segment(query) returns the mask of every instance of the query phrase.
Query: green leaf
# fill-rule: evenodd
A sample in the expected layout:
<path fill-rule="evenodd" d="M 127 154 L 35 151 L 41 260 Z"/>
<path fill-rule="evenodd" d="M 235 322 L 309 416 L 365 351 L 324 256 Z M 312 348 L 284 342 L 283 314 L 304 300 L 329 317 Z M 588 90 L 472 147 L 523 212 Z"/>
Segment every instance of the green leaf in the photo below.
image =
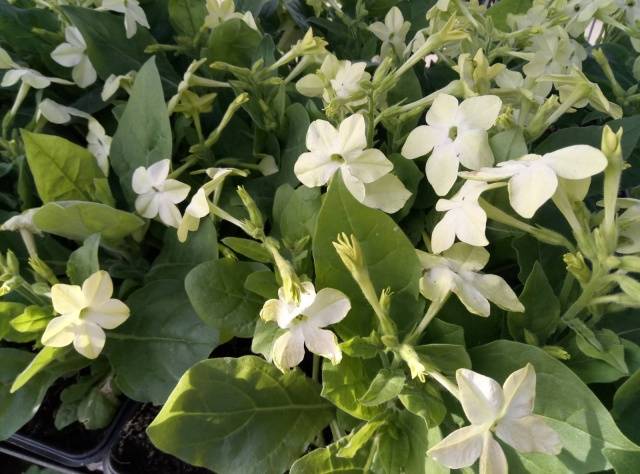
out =
<path fill-rule="evenodd" d="M 100 241 L 100 234 L 94 234 L 86 238 L 82 246 L 73 252 L 71 254 L 67 263 L 67 267 L 66 272 L 72 284 L 80 285 L 91 275 L 99 270 L 99 261 L 98 256 Z"/>
<path fill-rule="evenodd" d="M 286 331 L 281 329 L 276 322 L 270 321 L 265 321 L 258 317 L 251 343 L 251 351 L 256 354 L 261 354 L 267 361 L 271 362 L 272 349 L 276 339 Z"/>
<path fill-rule="evenodd" d="M 457 369 L 462 368 L 471 368 L 471 361 L 464 345 L 445 344 L 429 344 L 415 347 L 415 351 L 420 357 L 421 361 L 431 367 L 435 368 L 439 371 L 449 374 L 454 374 Z"/>
<path fill-rule="evenodd" d="M 140 230 L 144 225 L 144 221 L 134 214 L 112 208 L 104 204 L 78 201 L 66 201 L 62 202 L 49 203 L 40 208 L 34 215 L 33 220 L 36 226 L 44 232 L 75 240 L 82 241 L 94 234 L 100 234 L 106 244 L 111 244 Z"/>
<path fill-rule="evenodd" d="M 447 412 L 439 391 L 430 383 L 423 383 L 412 380 L 405 384 L 402 391 L 398 397 L 403 406 L 410 412 L 423 418 L 429 427 L 434 427 L 439 425 L 443 420 Z"/>
<path fill-rule="evenodd" d="M 384 428 L 380 430 L 375 448 L 373 462 L 373 471 L 388 474 L 402 472 L 408 468 L 407 464 L 411 450 L 409 435 L 403 428 L 396 423 L 398 418 L 395 413 L 390 418 Z M 423 420 L 407 412 L 403 412 L 408 416 L 417 418 L 418 422 L 422 424 L 422 429 L 426 438 L 426 425 Z M 424 464 L 424 452 L 426 452 L 426 445 L 423 445 L 423 457 L 422 461 Z M 408 472 L 415 472 L 414 469 Z"/>
<path fill-rule="evenodd" d="M 10 321 L 24 312 L 25 306 L 24 304 L 14 302 L 0 301 L 0 341 L 8 334 L 13 331 Z"/>
<path fill-rule="evenodd" d="M 352 358 L 343 354 L 342 360 L 338 366 L 324 360 L 322 372 L 322 396 L 330 401 L 339 408 L 352 416 L 362 420 L 370 420 L 383 412 L 383 408 L 375 406 L 371 407 L 361 404 L 360 400 L 367 391 L 373 380 L 381 368 L 379 361 L 375 359 L 364 359 Z"/>
<path fill-rule="evenodd" d="M 42 331 L 45 329 L 49 322 L 53 317 L 53 315 L 50 308 L 45 308 L 35 305 L 25 308 L 24 312 L 10 321 L 11 327 L 16 331 L 22 333 L 32 333 Z"/>
<path fill-rule="evenodd" d="M 461 326 L 447 322 L 437 318 L 433 318 L 435 319 L 429 324 L 429 328 L 423 336 L 423 341 L 427 343 L 440 343 L 461 345 L 465 346 L 464 330 Z"/>
<path fill-rule="evenodd" d="M 220 331 L 221 340 L 228 340 L 229 336 L 244 337 L 251 337 L 260 311 L 264 303 L 264 299 L 244 288 L 244 283 L 248 276 L 255 271 L 265 269 L 263 265 L 246 262 L 238 262 L 227 259 L 223 259 L 203 263 L 194 268 L 187 276 L 185 280 L 185 287 L 190 301 L 198 315 L 206 322 Z"/>
<path fill-rule="evenodd" d="M 277 295 L 279 287 L 274 273 L 269 270 L 262 270 L 251 273 L 246 279 L 244 284 L 244 288 L 266 299 L 275 299 L 279 295 Z"/>
<path fill-rule="evenodd" d="M 498 163 L 519 158 L 527 154 L 528 150 L 522 131 L 518 128 L 513 128 L 499 133 L 490 138 L 490 144 L 494 157 L 496 163 Z"/>
<path fill-rule="evenodd" d="M 356 336 L 340 344 L 341 350 L 349 356 L 358 358 L 369 359 L 377 357 L 379 353 L 383 351 L 384 347 L 378 335 L 373 331 L 371 335 L 366 337 Z"/>
<path fill-rule="evenodd" d="M 538 348 L 515 342 L 500 340 L 470 350 L 474 370 L 502 382 L 511 373 L 530 363 L 535 367 L 537 375 L 537 386 L 534 412 L 544 417 L 546 423 L 558 433 L 562 441 L 564 449 L 558 457 L 541 454 L 520 454 L 505 445 L 505 451 L 509 459 L 510 473 L 573 473 L 578 474 L 608 469 L 608 462 L 602 450 L 608 448 L 632 452 L 636 452 L 639 448 L 622 434 L 607 410 L 592 392 L 570 369 Z"/>
<path fill-rule="evenodd" d="M 183 243 L 178 240 L 176 230 L 168 227 L 165 232 L 161 252 L 153 262 L 152 266 L 145 278 L 147 282 L 160 279 L 175 279 L 184 280 L 189 271 L 202 262 L 218 259 L 218 251 L 217 232 L 212 219 L 203 219 L 197 231 L 190 233 L 188 240 Z"/>
<path fill-rule="evenodd" d="M 241 19 L 232 19 L 217 25 L 213 30 L 209 38 L 207 49 L 207 56 L 211 63 L 218 61 L 228 63 L 236 66 L 251 67 L 253 60 L 255 51 L 257 50 L 262 38 L 260 33 L 251 28 Z"/>
<path fill-rule="evenodd" d="M 306 145 L 306 136 L 310 121 L 308 113 L 302 104 L 295 103 L 286 108 L 285 114 L 287 121 L 287 130 L 286 143 L 282 150 L 279 166 L 279 172 L 271 177 L 277 185 L 287 183 L 292 186 L 296 187 L 299 183 L 294 171 L 294 165 L 300 155 L 307 150 Z"/>
<path fill-rule="evenodd" d="M 26 156 L 39 196 L 44 203 L 60 200 L 78 200 L 93 201 L 95 194 L 95 179 L 105 178 L 95 159 L 88 150 L 65 139 L 57 136 L 34 133 L 22 129 L 22 136 L 24 143 Z"/>
<path fill-rule="evenodd" d="M 280 473 L 288 469 L 318 432 L 327 425 L 332 416 L 331 406 L 319 397 L 319 386 L 296 370 L 282 373 L 262 359 L 254 356 L 245 356 L 237 359 L 231 358 L 211 359 L 198 363 L 183 376 L 157 417 L 147 429 L 148 436 L 158 448 L 191 464 L 205 467 L 219 473 L 257 474 Z"/>
<path fill-rule="evenodd" d="M 419 319 L 422 314 L 423 303 L 418 299 L 418 284 L 422 271 L 413 246 L 395 222 L 386 214 L 378 210 L 368 208 L 356 201 L 344 185 L 340 176 L 335 176 L 331 183 L 318 217 L 317 228 L 313 241 L 313 252 L 316 270 L 316 282 L 318 287 L 331 287 L 341 290 L 349 297 L 352 307 L 349 316 L 335 326 L 338 333 L 344 339 L 359 335 L 369 334 L 374 327 L 374 316 L 360 289 L 340 259 L 332 243 L 341 232 L 355 235 L 361 246 L 371 279 L 378 293 L 388 287 L 392 292 L 391 316 L 401 331 L 406 330 Z"/>
<path fill-rule="evenodd" d="M 98 387 L 93 387 L 85 398 L 79 404 L 77 408 L 77 417 L 79 422 L 83 424 L 86 429 L 93 430 L 104 429 L 111 423 L 120 405 L 117 398 L 105 393 Z"/>
<path fill-rule="evenodd" d="M 169 0 L 169 19 L 174 29 L 178 34 L 191 37 L 195 36 L 199 31 L 204 22 L 206 14 L 205 4 L 200 0 Z"/>
<path fill-rule="evenodd" d="M 349 436 L 347 444 L 340 448 L 337 453 L 339 457 L 346 458 L 354 458 L 359 451 L 366 445 L 371 438 L 385 423 L 384 421 L 372 421 L 364 424 L 358 429 L 353 431 Z"/>
<path fill-rule="evenodd" d="M 521 341 L 525 341 L 525 330 L 537 337 L 540 346 L 546 343 L 547 338 L 555 332 L 560 319 L 561 308 L 560 303 L 553 290 L 540 263 L 536 262 L 526 281 L 524 288 L 519 297 L 525 308 L 525 312 L 508 312 L 507 317 L 508 326 L 512 337 Z"/>
<path fill-rule="evenodd" d="M 211 352 L 218 344 L 218 335 L 216 330 L 204 324 L 193 310 L 183 288 L 182 280 L 158 280 L 150 283 L 130 295 L 126 302 L 130 309 L 131 316 L 123 325 L 109 332 L 105 352 L 116 374 L 115 379 L 118 386 L 128 397 L 141 402 L 151 402 L 158 405 L 165 401 L 183 373 L 195 363 L 208 357 Z"/>
<path fill-rule="evenodd" d="M 364 395 L 360 398 L 359 402 L 363 405 L 368 406 L 377 406 L 393 399 L 401 392 L 406 380 L 406 377 L 403 370 L 382 369 L 374 378 Z"/>
<path fill-rule="evenodd" d="M 612 331 L 607 329 L 603 329 L 592 332 L 597 340 L 600 347 L 595 346 L 580 333 L 576 334 L 576 339 L 577 347 L 586 355 L 595 359 L 602 360 L 624 374 L 628 374 L 628 368 L 625 361 L 624 351 L 624 347 L 621 342 L 619 337 Z"/>
<path fill-rule="evenodd" d="M 101 79 L 106 80 L 111 74 L 124 75 L 131 71 L 137 71 L 142 69 L 144 64 L 152 56 L 144 51 L 146 47 L 157 43 L 147 28 L 138 27 L 135 35 L 131 38 L 127 38 L 124 28 L 124 21 L 122 15 L 115 15 L 109 12 L 102 12 L 91 9 L 72 6 L 62 6 L 63 12 L 80 31 L 87 44 L 86 53 Z M 173 68 L 163 53 L 156 55 L 163 83 L 168 95 L 175 93 L 179 79 Z M 146 122 L 142 121 L 135 125 L 140 127 Z"/>
<path fill-rule="evenodd" d="M 510 29 L 507 23 L 508 14 L 522 14 L 528 11 L 532 4 L 532 0 L 502 0 L 492 5 L 487 14 L 493 21 L 494 26 L 499 29 L 505 31 L 509 31 Z"/>
<path fill-rule="evenodd" d="M 0 440 L 4 440 L 12 435 L 27 422 L 36 412 L 48 389 L 57 378 L 69 372 L 75 372 L 87 365 L 89 361 L 79 356 L 75 357 L 68 361 L 57 360 L 50 364 L 31 379 L 16 393 L 10 393 L 10 389 L 18 375 L 31 363 L 33 356 L 30 352 L 12 348 L 0 348 L 0 359 L 2 366 L 0 373 Z"/>
<path fill-rule="evenodd" d="M 566 274 L 566 268 L 561 256 L 567 251 L 562 247 L 546 245 L 540 242 L 530 235 L 526 234 L 513 239 L 511 245 L 516 252 L 519 269 L 518 278 L 522 284 L 525 284 L 537 261 L 545 271 L 545 275 L 553 289 L 560 290 L 562 284 Z"/>
<path fill-rule="evenodd" d="M 342 438 L 341 440 L 326 447 L 316 449 L 297 460 L 290 469 L 290 474 L 334 474 L 338 473 L 343 474 L 362 474 L 369 473 L 370 469 L 366 469 L 368 456 L 367 450 L 359 450 L 355 456 L 351 458 L 338 457 L 338 452 L 346 442 L 346 438 Z"/>
<path fill-rule="evenodd" d="M 222 239 L 222 243 L 237 253 L 257 262 L 266 263 L 270 263 L 272 260 L 271 255 L 264 247 L 261 243 L 249 239 L 234 237 L 227 237 Z"/>
<path fill-rule="evenodd" d="M 304 186 L 300 186 L 294 190 L 288 183 L 280 186 L 276 192 L 273 207 L 274 233 L 289 242 L 294 243 L 306 237 L 313 235 L 315 231 L 317 218 L 321 203 L 321 193 L 319 188 L 308 188 Z"/>
<path fill-rule="evenodd" d="M 172 136 L 171 127 L 162 89 L 161 80 L 154 59 L 150 58 L 142 67 L 137 74 L 130 96 L 114 135 L 110 152 L 110 162 L 120 179 L 120 184 L 129 203 L 132 207 L 136 197 L 131 187 L 131 181 L 134 170 L 140 166 L 147 167 L 154 163 L 163 159 L 171 159 L 172 153 Z"/>
<path fill-rule="evenodd" d="M 637 409 L 640 403 L 640 370 L 638 370 L 630 377 L 616 390 L 613 401 L 612 415 L 620 428 L 630 439 L 637 443 L 640 443 L 640 414 Z"/>
<path fill-rule="evenodd" d="M 34 357 L 26 368 L 17 375 L 10 389 L 10 393 L 14 393 L 23 387 L 30 380 L 46 368 L 49 364 L 70 354 L 71 350 L 70 347 L 56 348 L 44 346 Z"/>

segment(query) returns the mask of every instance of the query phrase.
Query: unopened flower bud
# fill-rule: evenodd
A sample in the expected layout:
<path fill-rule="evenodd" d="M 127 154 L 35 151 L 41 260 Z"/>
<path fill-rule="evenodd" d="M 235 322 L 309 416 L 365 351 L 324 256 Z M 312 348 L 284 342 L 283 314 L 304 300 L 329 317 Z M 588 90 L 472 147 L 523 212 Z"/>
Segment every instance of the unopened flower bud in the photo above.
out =
<path fill-rule="evenodd" d="M 571 273 L 579 282 L 585 284 L 590 280 L 591 272 L 584 259 L 583 255 L 579 251 L 574 253 L 567 253 L 563 255 L 563 259 L 566 265 L 567 271 Z"/>

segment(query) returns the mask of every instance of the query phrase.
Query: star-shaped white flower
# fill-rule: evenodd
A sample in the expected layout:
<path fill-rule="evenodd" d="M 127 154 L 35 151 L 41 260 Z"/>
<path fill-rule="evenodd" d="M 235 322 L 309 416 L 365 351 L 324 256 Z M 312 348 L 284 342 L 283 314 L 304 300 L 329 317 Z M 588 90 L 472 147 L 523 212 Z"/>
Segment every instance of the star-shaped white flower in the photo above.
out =
<path fill-rule="evenodd" d="M 205 19 L 205 25 L 210 28 L 212 28 L 224 22 L 235 18 L 243 20 L 248 26 L 257 31 L 257 26 L 254 18 L 251 12 L 248 11 L 244 13 L 236 12 L 234 0 L 207 0 L 206 5 L 207 15 Z"/>
<path fill-rule="evenodd" d="M 512 373 L 501 387 L 495 380 L 467 369 L 459 369 L 456 374 L 462 407 L 471 425 L 456 430 L 429 450 L 428 454 L 440 463 L 451 469 L 459 469 L 470 466 L 479 458 L 479 474 L 507 474 L 508 470 L 507 460 L 501 447 L 493 436 L 493 432 L 501 440 L 523 454 L 535 452 L 556 455 L 562 450 L 562 443 L 557 433 L 545 423 L 542 417 L 533 413 L 536 385 L 535 369 L 530 363 L 524 367 Z"/>
<path fill-rule="evenodd" d="M 393 170 L 393 165 L 380 150 L 367 148 L 365 121 L 362 115 L 355 114 L 342 121 L 337 130 L 328 121 L 316 120 L 309 126 L 306 137 L 306 145 L 309 151 L 300 155 L 294 167 L 295 175 L 307 187 L 324 186 L 339 169 L 344 183 L 354 197 L 365 205 L 382 208 L 387 212 L 395 212 L 402 207 L 410 195 L 397 177 L 388 174 Z M 384 198 L 385 193 L 391 198 L 387 203 Z"/>
<path fill-rule="evenodd" d="M 538 209 L 549 199 L 553 196 L 558 186 L 558 178 L 563 178 L 569 180 L 581 180 L 597 174 L 604 170 L 607 165 L 607 159 L 601 151 L 591 146 L 585 145 L 572 145 L 544 155 L 528 154 L 516 160 L 511 160 L 500 163 L 495 168 L 483 168 L 477 171 L 461 173 L 466 179 L 480 180 L 488 182 L 495 181 L 508 180 L 509 199 L 512 207 L 517 213 L 526 218 L 531 218 Z"/>
<path fill-rule="evenodd" d="M 346 102 L 362 91 L 361 82 L 370 79 L 370 74 L 365 71 L 367 64 L 364 62 L 353 62 L 346 60 L 338 60 L 333 54 L 328 54 L 323 61 L 319 70 L 315 73 L 306 75 L 296 83 L 296 89 L 303 95 L 310 97 L 322 97 L 325 103 L 329 103 L 335 98 Z M 362 100 L 357 100 L 350 105 L 360 104 Z"/>
<path fill-rule="evenodd" d="M 208 196 L 213 193 L 215 202 L 217 200 L 225 180 L 229 176 L 239 176 L 246 177 L 248 172 L 234 168 L 208 168 L 206 172 L 210 179 L 210 181 L 201 186 L 193 196 L 185 211 L 180 221 L 177 232 L 178 238 L 180 242 L 186 242 L 189 232 L 198 231 L 200 220 L 209 214 L 210 210 Z"/>
<path fill-rule="evenodd" d="M 425 272 L 420 281 L 421 293 L 429 300 L 439 304 L 443 303 L 451 293 L 455 293 L 470 313 L 485 317 L 490 316 L 490 301 L 506 311 L 521 312 L 525 309 L 505 280 L 496 275 L 479 273 L 489 261 L 489 254 L 483 247 L 474 247 L 462 242 L 458 242 L 439 256 L 417 250 L 418 256 Z"/>
<path fill-rule="evenodd" d="M 137 167 L 132 176 L 132 189 L 139 195 L 135 202 L 136 211 L 143 217 L 151 219 L 159 216 L 160 221 L 166 225 L 178 228 L 181 218 L 180 213 L 176 205 L 186 199 L 190 189 L 188 185 L 174 179 L 168 178 L 170 167 L 170 159 L 165 159 L 157 162 L 148 167 Z"/>
<path fill-rule="evenodd" d="M 85 41 L 80 31 L 75 26 L 69 26 L 65 28 L 65 37 L 66 41 L 54 49 L 51 54 L 52 59 L 57 63 L 65 67 L 72 67 L 72 77 L 75 83 L 81 88 L 85 88 L 94 83 L 97 78 L 97 74 L 86 52 L 87 46 Z"/>
<path fill-rule="evenodd" d="M 53 347 L 64 347 L 72 343 L 77 352 L 90 359 L 96 359 L 104 347 L 106 337 L 103 329 L 114 329 L 126 321 L 129 316 L 129 309 L 122 301 L 111 298 L 113 291 L 112 281 L 108 273 L 104 271 L 98 271 L 85 280 L 82 286 L 75 285 L 57 284 L 52 287 L 51 292 L 52 303 L 55 311 L 62 315 L 50 321 L 42 337 L 43 345 Z"/>
<path fill-rule="evenodd" d="M 305 281 L 302 285 L 299 303 L 288 301 L 283 287 L 278 290 L 278 299 L 272 299 L 265 302 L 260 314 L 261 318 L 267 321 L 276 321 L 279 327 L 287 331 L 277 338 L 273 345 L 272 356 L 275 365 L 283 371 L 296 366 L 303 360 L 305 352 L 303 347 L 316 354 L 329 359 L 334 364 L 338 364 L 343 356 L 334 332 L 323 328 L 341 321 L 346 316 L 351 307 L 349 299 L 340 291 L 330 288 L 325 288 L 316 293 L 313 283 Z"/>
<path fill-rule="evenodd" d="M 37 71 L 32 69 L 14 65 L 14 67 L 6 72 L 0 84 L 1 87 L 9 87 L 14 85 L 19 81 L 28 86 L 38 89 L 43 89 L 54 83 L 69 85 L 73 84 L 72 82 L 57 78 L 45 76 Z"/>
<path fill-rule="evenodd" d="M 146 28 L 150 27 L 145 13 L 137 0 L 103 0 L 101 7 L 97 8 L 97 10 L 106 11 L 111 11 L 124 14 L 124 21 L 126 34 L 127 38 L 132 38 L 136 33 L 138 24 Z"/>
<path fill-rule="evenodd" d="M 410 133 L 402 149 L 402 155 L 411 160 L 430 153 L 425 170 L 428 181 L 439 196 L 447 194 L 455 182 L 460 164 L 469 169 L 476 170 L 493 164 L 493 155 L 489 144 L 487 131 L 494 125 L 500 112 L 502 101 L 497 96 L 489 95 L 469 98 L 459 104 L 456 98 L 447 94 L 440 94 L 435 99 L 426 116 L 427 125 L 419 126 Z"/>
<path fill-rule="evenodd" d="M 525 51 L 514 55 L 530 61 L 522 67 L 525 75 L 532 78 L 536 78 L 545 74 L 559 74 L 568 72 L 573 67 L 581 67 L 582 62 L 587 56 L 585 49 L 576 41 L 570 38 L 565 30 L 559 26 L 545 29 L 541 34 L 533 36 L 530 45 L 523 50 Z"/>
<path fill-rule="evenodd" d="M 489 185 L 483 182 L 467 181 L 451 199 L 440 199 L 436 204 L 436 210 L 445 213 L 443 217 L 435 226 L 432 233 L 431 244 L 433 253 L 438 254 L 451 247 L 456 238 L 473 246 L 485 246 L 489 243 L 485 235 L 487 215 L 478 202 L 481 193 L 489 189 Z"/>
<path fill-rule="evenodd" d="M 398 7 L 394 6 L 386 14 L 384 22 L 374 22 L 368 28 L 375 36 L 383 42 L 381 49 L 383 56 L 387 54 L 391 47 L 400 57 L 403 54 L 406 47 L 405 42 L 406 36 L 412 24 L 405 21 L 401 11 Z"/>

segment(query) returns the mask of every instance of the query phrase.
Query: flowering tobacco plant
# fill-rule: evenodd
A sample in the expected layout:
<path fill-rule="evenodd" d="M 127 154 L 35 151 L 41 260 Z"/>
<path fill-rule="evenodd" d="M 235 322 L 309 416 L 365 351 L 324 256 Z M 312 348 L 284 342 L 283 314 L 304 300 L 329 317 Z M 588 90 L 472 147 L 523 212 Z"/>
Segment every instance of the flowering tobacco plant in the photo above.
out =
<path fill-rule="evenodd" d="M 640 3 L 613 0 L 500 0 L 487 7 L 478 1 L 190 0 L 0 0 L 0 441 L 9 438 L 31 419 L 54 381 L 65 385 L 54 422 L 59 429 L 79 420 L 89 429 L 105 428 L 125 398 L 162 407 L 146 433 L 155 447 L 186 462 L 221 474 L 357 472 L 422 474 L 435 472 L 534 473 L 640 472 L 640 147 Z"/>

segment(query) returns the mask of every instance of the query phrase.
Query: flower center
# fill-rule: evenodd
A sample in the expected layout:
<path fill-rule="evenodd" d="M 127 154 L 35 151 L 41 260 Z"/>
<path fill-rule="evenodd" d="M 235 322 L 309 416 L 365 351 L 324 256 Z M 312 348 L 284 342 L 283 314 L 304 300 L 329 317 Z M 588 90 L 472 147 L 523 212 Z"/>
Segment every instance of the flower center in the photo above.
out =
<path fill-rule="evenodd" d="M 332 162 L 339 163 L 337 164 L 341 164 L 345 163 L 345 161 L 343 157 L 339 154 L 332 154 L 330 158 Z"/>
<path fill-rule="evenodd" d="M 453 141 L 457 138 L 458 132 L 458 131 L 457 127 L 451 127 L 448 134 L 449 138 Z"/>

